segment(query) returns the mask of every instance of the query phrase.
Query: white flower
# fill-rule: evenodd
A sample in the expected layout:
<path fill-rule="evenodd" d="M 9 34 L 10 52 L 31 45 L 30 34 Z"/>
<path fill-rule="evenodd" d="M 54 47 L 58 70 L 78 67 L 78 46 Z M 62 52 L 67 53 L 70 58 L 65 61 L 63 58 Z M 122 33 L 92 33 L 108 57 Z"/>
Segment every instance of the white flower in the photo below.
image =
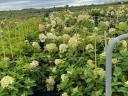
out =
<path fill-rule="evenodd" d="M 118 63 L 118 60 L 115 58 L 112 59 L 112 64 L 114 64 Z"/>
<path fill-rule="evenodd" d="M 93 61 L 89 59 L 87 62 L 87 67 L 90 68 L 94 68 L 95 66 L 94 62 Z"/>
<path fill-rule="evenodd" d="M 97 31 L 98 31 L 98 27 L 95 27 L 94 30 Z"/>
<path fill-rule="evenodd" d="M 14 83 L 14 78 L 13 78 L 10 76 L 6 76 L 2 78 L 0 82 L 1 83 L 1 87 L 4 88 L 10 87 L 8 86 L 11 85 Z"/>
<path fill-rule="evenodd" d="M 31 68 L 37 68 L 35 67 L 39 66 L 39 62 L 35 60 L 33 60 L 32 63 L 30 63 Z"/>
<path fill-rule="evenodd" d="M 74 71 L 72 70 L 68 70 L 67 73 L 68 74 L 72 75 Z"/>
<path fill-rule="evenodd" d="M 51 33 L 47 33 L 46 35 L 48 39 L 54 39 L 52 40 L 57 39 L 57 36 L 55 34 Z"/>
<path fill-rule="evenodd" d="M 40 49 L 40 46 L 38 42 L 33 42 L 32 44 L 33 48 L 38 49 Z"/>
<path fill-rule="evenodd" d="M 112 10 L 110 14 L 113 15 L 116 13 L 113 11 Z"/>
<path fill-rule="evenodd" d="M 113 33 L 117 30 L 114 28 L 110 28 L 109 31 L 111 33 Z"/>
<path fill-rule="evenodd" d="M 69 95 L 65 92 L 60 96 L 67 96 Z"/>
<path fill-rule="evenodd" d="M 55 30 L 54 28 L 53 28 L 51 28 L 51 32 L 53 32 L 54 34 Z"/>
<path fill-rule="evenodd" d="M 39 31 L 45 31 L 46 27 L 45 29 L 46 26 L 42 24 L 39 24 Z"/>
<path fill-rule="evenodd" d="M 89 65 L 93 64 L 93 61 L 92 60 L 88 60 L 87 63 L 87 64 L 91 64 Z"/>
<path fill-rule="evenodd" d="M 86 50 L 93 49 L 94 49 L 94 46 L 92 44 L 88 44 L 86 47 Z"/>
<path fill-rule="evenodd" d="M 62 36 L 57 36 L 57 40 L 60 41 L 62 40 Z"/>
<path fill-rule="evenodd" d="M 25 40 L 24 43 L 29 44 L 29 41 L 27 40 Z"/>
<path fill-rule="evenodd" d="M 79 38 L 80 40 L 79 35 L 76 34 L 71 38 L 70 39 L 68 42 L 69 47 L 74 48 L 76 48 L 80 43 Z"/>
<path fill-rule="evenodd" d="M 109 26 L 110 25 L 109 21 L 104 22 L 106 23 L 106 26 Z"/>
<path fill-rule="evenodd" d="M 73 27 L 64 27 L 63 31 L 65 32 L 63 33 L 71 33 L 73 31 Z"/>
<path fill-rule="evenodd" d="M 54 63 L 57 65 L 62 64 L 65 62 L 61 59 L 55 59 Z"/>
<path fill-rule="evenodd" d="M 55 82 L 55 81 L 53 76 L 49 76 L 49 77 L 50 78 L 46 79 L 47 89 L 48 91 L 53 90 Z"/>
<path fill-rule="evenodd" d="M 94 68 L 94 74 L 99 75 L 102 80 L 105 76 L 105 72 L 104 69 L 100 68 L 96 68 L 95 70 Z"/>
<path fill-rule="evenodd" d="M 49 77 L 50 78 L 46 79 L 46 83 L 50 85 L 54 85 L 55 83 L 54 77 L 53 76 L 49 76 Z"/>
<path fill-rule="evenodd" d="M 48 38 L 42 33 L 40 34 L 39 35 L 39 40 L 42 42 L 46 42 L 44 41 Z"/>
<path fill-rule="evenodd" d="M 62 39 L 63 42 L 67 42 L 70 38 L 71 37 L 67 34 L 63 34 Z"/>
<path fill-rule="evenodd" d="M 67 51 L 68 46 L 65 44 L 61 44 L 60 43 L 59 48 L 60 53 L 63 53 Z"/>
<path fill-rule="evenodd" d="M 48 50 L 50 52 L 56 52 L 58 49 L 56 45 L 57 44 L 51 43 L 46 45 L 46 50 Z"/>
<path fill-rule="evenodd" d="M 77 19 L 77 22 L 80 22 L 89 18 L 91 17 L 88 15 L 79 15 Z"/>
<path fill-rule="evenodd" d="M 57 26 L 58 25 L 63 25 L 64 24 L 63 20 L 62 20 L 58 17 L 56 17 Z"/>
<path fill-rule="evenodd" d="M 56 26 L 56 21 L 55 20 L 51 20 L 51 24 L 53 28 L 54 27 Z"/>

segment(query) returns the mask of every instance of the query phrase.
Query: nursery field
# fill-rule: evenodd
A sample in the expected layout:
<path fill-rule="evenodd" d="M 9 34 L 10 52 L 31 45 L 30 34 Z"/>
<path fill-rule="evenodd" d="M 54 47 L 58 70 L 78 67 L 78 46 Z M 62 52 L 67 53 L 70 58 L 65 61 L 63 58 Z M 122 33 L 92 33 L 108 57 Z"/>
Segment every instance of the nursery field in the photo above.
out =
<path fill-rule="evenodd" d="M 17 18 L 10 19 L 6 19 L 0 20 L 0 83 L 0 96 L 105 96 L 105 67 L 106 49 L 110 41 L 115 37 L 128 32 L 128 7 L 123 5 L 115 8 L 114 7 L 98 8 L 89 9 L 85 11 L 74 12 L 68 11 L 63 11 L 53 12 L 48 16 L 36 17 L 32 17 L 28 19 L 15 19 Z M 128 96 L 128 41 L 123 40 L 116 45 L 113 52 L 112 66 L 112 77 L 112 96 Z"/>

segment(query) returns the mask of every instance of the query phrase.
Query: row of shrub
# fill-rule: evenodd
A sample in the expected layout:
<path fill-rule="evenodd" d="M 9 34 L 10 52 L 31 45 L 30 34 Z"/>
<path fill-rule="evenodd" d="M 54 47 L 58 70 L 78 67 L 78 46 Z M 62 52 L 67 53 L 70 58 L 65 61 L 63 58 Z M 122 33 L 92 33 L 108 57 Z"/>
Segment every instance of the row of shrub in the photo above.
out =
<path fill-rule="evenodd" d="M 52 13 L 49 17 L 35 18 L 27 21 L 9 20 L 2 21 L 1 24 L 3 32 L 1 32 L 1 49 L 0 71 L 1 69 L 0 76 L 1 82 L 0 91 L 0 95 L 3 96 L 66 96 L 104 96 L 105 90 L 105 65 L 106 49 L 110 41 L 115 37 L 122 34 L 126 33 L 128 30 L 128 23 L 126 19 L 128 10 L 125 6 L 122 6 L 116 9 L 115 10 L 112 6 L 105 10 L 100 9 L 92 9 L 87 11 L 75 12 L 65 11 Z M 113 81 L 112 85 L 113 91 L 113 96 L 128 96 L 128 69 L 127 65 L 128 53 L 127 49 L 128 45 L 127 41 L 124 40 L 115 47 L 112 61 L 113 67 Z"/>

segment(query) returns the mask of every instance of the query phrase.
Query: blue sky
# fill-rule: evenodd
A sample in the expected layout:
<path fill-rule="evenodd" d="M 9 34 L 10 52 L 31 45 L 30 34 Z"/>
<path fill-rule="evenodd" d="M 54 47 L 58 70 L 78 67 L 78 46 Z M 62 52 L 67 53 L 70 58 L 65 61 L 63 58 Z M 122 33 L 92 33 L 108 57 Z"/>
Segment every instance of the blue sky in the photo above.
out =
<path fill-rule="evenodd" d="M 47 8 L 55 6 L 57 7 L 67 5 L 67 4 L 71 6 L 84 5 L 86 5 L 94 3 L 102 3 L 107 0 L 0 0 L 0 10 L 13 10 L 17 9 L 30 8 Z"/>

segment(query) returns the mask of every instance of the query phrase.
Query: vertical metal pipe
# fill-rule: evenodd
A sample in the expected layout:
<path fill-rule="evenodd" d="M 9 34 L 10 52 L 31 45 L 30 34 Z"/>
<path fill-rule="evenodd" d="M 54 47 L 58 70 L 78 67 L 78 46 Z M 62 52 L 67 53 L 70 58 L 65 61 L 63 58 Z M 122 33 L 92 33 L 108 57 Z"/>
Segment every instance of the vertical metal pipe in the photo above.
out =
<path fill-rule="evenodd" d="M 112 59 L 112 53 L 113 49 L 116 44 L 117 43 L 122 40 L 124 40 L 128 39 L 128 34 L 125 34 L 121 35 L 117 37 L 112 40 L 111 41 L 107 49 L 107 51 L 106 56 L 107 54 L 106 59 L 106 84 L 105 88 L 106 86 L 105 91 L 106 91 L 105 96 L 112 96 L 112 61 L 111 63 Z"/>

